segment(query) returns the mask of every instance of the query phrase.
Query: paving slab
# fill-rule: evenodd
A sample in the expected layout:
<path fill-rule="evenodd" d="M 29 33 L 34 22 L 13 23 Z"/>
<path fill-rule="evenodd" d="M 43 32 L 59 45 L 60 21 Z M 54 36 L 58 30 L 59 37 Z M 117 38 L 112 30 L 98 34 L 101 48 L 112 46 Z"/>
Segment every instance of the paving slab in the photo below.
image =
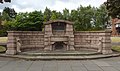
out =
<path fill-rule="evenodd" d="M 84 66 L 88 69 L 86 70 L 93 71 L 101 71 L 102 69 L 96 65 L 86 65 Z"/>
<path fill-rule="evenodd" d="M 54 60 L 50 61 L 30 61 L 20 60 L 16 59 L 18 60 L 6 59 L 4 62 L 3 59 L 4 59 L 3 57 L 1 61 L 0 59 L 0 71 L 120 71 L 120 57 L 116 57 L 114 58 L 99 59 L 97 60 L 72 60 L 66 61 L 68 60 L 61 61 L 63 60 L 59 61 Z"/>
<path fill-rule="evenodd" d="M 106 67 L 108 66 L 102 66 L 104 67 L 100 67 L 105 71 L 120 71 L 114 68 L 115 67 L 110 66 Z"/>
<path fill-rule="evenodd" d="M 94 60 L 93 62 L 99 66 L 111 66 L 111 65 L 104 61 L 100 61 Z"/>
<path fill-rule="evenodd" d="M 0 68 L 0 71 L 12 71 L 13 67 L 14 69 L 17 64 L 17 62 L 15 61 L 11 61 L 9 62 L 5 65 Z"/>
<path fill-rule="evenodd" d="M 89 71 L 83 66 L 79 66 L 81 67 L 72 67 L 72 71 Z"/>

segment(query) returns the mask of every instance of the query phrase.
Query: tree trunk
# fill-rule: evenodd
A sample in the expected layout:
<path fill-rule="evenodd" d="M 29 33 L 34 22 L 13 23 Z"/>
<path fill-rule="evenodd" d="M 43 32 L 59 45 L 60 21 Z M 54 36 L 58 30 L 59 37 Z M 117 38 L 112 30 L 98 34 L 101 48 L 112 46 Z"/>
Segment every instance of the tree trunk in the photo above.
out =
<path fill-rule="evenodd" d="M 115 23 L 115 19 L 112 19 L 112 36 L 115 36 L 117 32 L 116 29 Z"/>

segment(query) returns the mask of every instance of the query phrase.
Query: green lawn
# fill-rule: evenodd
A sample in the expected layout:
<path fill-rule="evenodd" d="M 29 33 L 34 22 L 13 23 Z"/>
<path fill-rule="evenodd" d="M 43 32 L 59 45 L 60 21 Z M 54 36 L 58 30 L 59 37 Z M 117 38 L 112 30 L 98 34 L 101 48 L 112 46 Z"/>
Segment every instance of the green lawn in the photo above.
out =
<path fill-rule="evenodd" d="M 2 46 L 0 46 L 0 52 L 2 52 L 6 51 L 6 48 Z"/>
<path fill-rule="evenodd" d="M 111 37 L 111 41 L 114 42 L 120 42 L 120 37 Z"/>
<path fill-rule="evenodd" d="M 0 37 L 0 42 L 2 43 L 6 43 L 7 41 L 7 37 Z"/>
<path fill-rule="evenodd" d="M 112 50 L 120 52 L 120 46 L 112 46 Z"/>
<path fill-rule="evenodd" d="M 0 43 L 6 43 L 7 41 L 7 37 L 0 37 Z M 0 46 L 0 53 L 6 51 L 6 48 L 2 46 Z"/>

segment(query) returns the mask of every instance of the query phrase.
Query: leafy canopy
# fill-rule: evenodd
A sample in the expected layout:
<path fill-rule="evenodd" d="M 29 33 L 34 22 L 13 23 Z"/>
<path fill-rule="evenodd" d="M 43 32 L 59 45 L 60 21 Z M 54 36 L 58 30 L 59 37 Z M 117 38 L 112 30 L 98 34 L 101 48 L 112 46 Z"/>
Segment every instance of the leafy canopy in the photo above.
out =
<path fill-rule="evenodd" d="M 106 7 L 108 11 L 109 16 L 113 17 L 111 18 L 116 18 L 116 17 L 120 18 L 120 0 L 107 0 L 107 2 L 105 2 Z"/>
<path fill-rule="evenodd" d="M 53 11 L 46 7 L 45 11 L 42 14 L 42 11 L 34 11 L 29 13 L 25 12 L 27 13 L 18 13 L 15 17 L 10 20 L 6 20 L 4 25 L 6 29 L 10 30 L 23 31 L 42 31 L 44 24 L 42 23 L 50 20 L 58 20 L 63 19 L 61 20 L 66 20 L 74 22 L 74 29 L 77 31 L 85 31 L 100 30 L 104 30 L 105 28 L 106 23 L 107 25 L 107 21 L 109 18 L 107 16 L 107 11 L 105 6 L 104 4 L 102 5 L 98 8 L 93 7 L 89 6 L 85 7 L 81 6 L 74 10 L 69 11 L 71 10 L 65 8 L 62 12 L 58 12 L 55 10 L 53 10 Z M 5 13 L 8 13 L 2 16 L 2 18 L 7 17 L 6 19 L 10 17 L 11 18 L 10 14 L 9 16 L 9 11 L 7 10 L 5 10 Z"/>

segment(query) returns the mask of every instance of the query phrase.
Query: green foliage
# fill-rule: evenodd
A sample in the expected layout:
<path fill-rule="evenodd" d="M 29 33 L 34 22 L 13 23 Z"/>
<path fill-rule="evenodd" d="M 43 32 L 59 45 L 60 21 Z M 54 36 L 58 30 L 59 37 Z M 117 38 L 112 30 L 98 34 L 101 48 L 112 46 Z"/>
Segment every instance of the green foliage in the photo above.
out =
<path fill-rule="evenodd" d="M 70 15 L 69 10 L 65 8 L 63 11 L 63 19 L 65 20 L 69 20 Z"/>
<path fill-rule="evenodd" d="M 27 13 L 19 13 L 16 17 L 16 18 L 11 21 L 6 22 L 6 24 L 5 25 L 7 29 L 11 30 L 15 30 L 19 31 L 17 30 L 22 31 L 42 31 L 43 19 L 43 15 L 41 11 L 33 11 L 35 12 Z"/>
<path fill-rule="evenodd" d="M 95 24 L 96 22 L 95 27 L 96 30 L 105 29 L 107 24 L 107 22 L 109 19 L 108 14 L 107 16 L 107 11 L 104 4 L 102 5 L 101 5 L 99 9 L 98 8 L 95 15 L 96 19 L 96 20 Z"/>
<path fill-rule="evenodd" d="M 34 11 L 29 13 L 25 12 L 27 13 L 18 13 L 15 18 L 9 19 L 11 20 L 6 20 L 6 21 L 4 25 L 5 29 L 9 30 L 24 31 L 42 31 L 43 26 L 43 22 L 46 22 L 50 20 L 55 20 L 59 19 L 64 20 L 68 20 L 74 22 L 74 29 L 77 31 L 87 31 L 104 30 L 105 28 L 105 24 L 106 24 L 108 19 L 110 19 L 107 16 L 107 11 L 105 5 L 102 5 L 98 8 L 97 8 L 89 6 L 85 7 L 81 6 L 79 7 L 75 10 L 69 11 L 69 10 L 65 8 L 63 11 L 64 12 L 58 12 L 54 10 L 52 11 L 48 8 L 46 7 L 45 11 L 43 13 L 40 11 Z M 10 14 L 6 14 L 7 10 L 5 10 L 5 14 L 4 15 L 4 11 L 3 13 L 5 18 L 6 19 L 12 18 L 8 15 Z"/>
<path fill-rule="evenodd" d="M 120 0 L 107 0 L 107 2 L 105 2 L 107 10 L 108 10 L 108 14 L 113 18 L 119 17 L 120 19 Z"/>
<path fill-rule="evenodd" d="M 10 21 L 11 19 L 9 15 L 5 12 L 3 12 L 2 16 L 3 14 L 2 19 L 5 20 Z"/>
<path fill-rule="evenodd" d="M 112 46 L 112 50 L 115 51 L 120 52 L 120 46 Z"/>
<path fill-rule="evenodd" d="M 0 46 L 0 53 L 2 53 L 6 51 L 6 47 Z"/>
<path fill-rule="evenodd" d="M 71 13 L 71 21 L 75 21 L 75 22 L 74 26 L 75 30 L 80 31 L 90 31 L 95 30 L 93 31 L 98 30 L 104 30 L 105 29 L 105 25 L 108 19 L 107 14 L 107 10 L 106 10 L 104 5 L 101 5 L 100 8 L 96 8 L 89 6 L 85 7 L 81 6 L 78 8 L 76 9 L 78 10 L 72 10 Z"/>
<path fill-rule="evenodd" d="M 52 11 L 52 14 L 50 20 L 56 20 L 57 18 L 57 12 L 56 11 Z"/>
<path fill-rule="evenodd" d="M 50 20 L 51 16 L 51 10 L 46 7 L 45 11 L 44 12 L 44 21 L 46 22 Z"/>
<path fill-rule="evenodd" d="M 17 14 L 14 9 L 7 7 L 6 6 L 3 10 L 2 15 L 2 19 L 5 20 L 9 21 L 13 18 L 15 18 Z"/>
<path fill-rule="evenodd" d="M 1 29 L 3 30 L 0 30 L 0 37 L 5 36 L 7 36 L 7 33 L 5 29 Z"/>

